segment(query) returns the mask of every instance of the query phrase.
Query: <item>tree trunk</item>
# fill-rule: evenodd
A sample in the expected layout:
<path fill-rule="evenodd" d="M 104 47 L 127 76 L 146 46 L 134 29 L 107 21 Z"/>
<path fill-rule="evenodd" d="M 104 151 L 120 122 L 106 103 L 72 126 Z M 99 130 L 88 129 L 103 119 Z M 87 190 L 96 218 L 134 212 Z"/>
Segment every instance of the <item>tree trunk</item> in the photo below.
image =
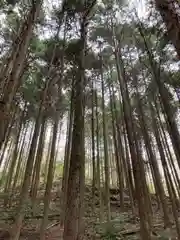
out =
<path fill-rule="evenodd" d="M 72 144 L 72 129 L 74 117 L 74 103 L 73 105 L 74 93 L 73 87 L 72 85 L 71 96 L 71 103 L 69 113 L 69 117 L 67 127 L 67 131 L 65 149 L 64 162 L 63 171 L 62 188 L 61 203 L 60 205 L 62 206 L 61 219 L 61 225 L 65 224 L 64 223 L 65 212 L 67 197 L 67 192 L 68 182 L 69 172 L 70 160 L 70 156 Z M 73 86 L 73 83 L 72 84 Z"/>
<path fill-rule="evenodd" d="M 125 122 L 129 144 L 130 151 L 131 155 L 133 170 L 135 184 L 135 188 L 137 195 L 138 208 L 139 212 L 140 220 L 141 238 L 144 240 L 144 239 L 151 240 L 151 236 L 150 227 L 148 220 L 148 215 L 149 215 L 147 210 L 146 201 L 144 194 L 144 188 L 142 184 L 142 178 L 141 174 L 145 174 L 142 172 L 141 163 L 138 154 L 138 148 L 135 134 L 134 129 L 132 115 L 131 111 L 129 95 L 127 86 L 125 70 L 124 69 L 123 62 L 121 54 L 120 43 L 117 45 L 119 45 L 117 48 L 116 40 L 114 39 L 113 38 L 114 42 L 115 52 L 116 66 L 118 75 L 118 79 L 120 86 L 122 98 L 124 115 Z"/>
<path fill-rule="evenodd" d="M 164 113 L 165 111 L 165 116 L 167 119 L 167 126 L 169 134 L 170 135 L 173 146 L 176 156 L 179 167 L 180 169 L 180 147 L 179 149 L 180 143 L 180 134 L 173 114 L 172 111 L 170 103 L 166 95 L 165 87 L 163 82 L 161 80 L 161 76 L 162 75 L 158 74 L 159 70 L 155 61 L 154 58 L 153 54 L 151 50 L 148 46 L 143 30 L 141 26 L 139 26 L 139 31 L 144 41 L 145 48 L 149 59 L 150 67 L 151 65 L 153 79 L 157 85 L 159 91 L 160 97 L 159 99 L 160 103 L 162 102 Z"/>
<path fill-rule="evenodd" d="M 81 36 L 80 41 L 82 42 L 81 47 L 82 45 L 81 51 L 79 55 L 78 71 L 78 75 L 75 80 L 74 95 L 73 103 L 74 101 L 74 121 L 72 137 L 72 146 L 71 151 L 69 172 L 67 192 L 67 197 L 68 195 L 66 206 L 66 210 L 64 225 L 64 229 L 63 240 L 78 240 L 79 234 L 79 229 L 81 229 L 81 223 L 82 219 L 80 219 L 81 208 L 83 208 L 83 200 L 81 203 L 82 196 L 81 187 L 81 183 L 84 182 L 84 174 L 82 174 L 84 170 L 83 168 L 85 159 L 84 152 L 84 93 L 85 71 L 84 67 L 86 42 L 87 29 L 86 16 L 81 19 Z"/>
<path fill-rule="evenodd" d="M 110 185 L 110 179 L 109 174 L 110 176 L 109 165 L 108 147 L 107 136 L 107 127 L 106 123 L 105 106 L 105 94 L 104 83 L 103 74 L 103 70 L 102 66 L 103 66 L 102 58 L 100 55 L 101 67 L 101 79 L 102 97 L 102 111 L 103 129 L 103 133 L 104 155 L 104 163 L 105 181 L 105 202 L 107 210 L 107 222 L 109 223 L 111 219 L 110 202 L 110 191 L 109 193 Z"/>
<path fill-rule="evenodd" d="M 95 138 L 94 129 L 95 131 L 94 122 L 94 90 L 93 81 L 92 79 L 91 94 L 91 112 L 92 110 L 91 117 L 91 131 L 92 147 L 92 158 L 93 174 L 92 189 L 92 193 L 93 199 L 94 199 L 96 183 L 96 172 L 95 155 Z"/>
<path fill-rule="evenodd" d="M 95 93 L 95 100 L 96 106 L 95 110 L 96 116 L 96 147 L 97 157 L 96 155 L 97 161 L 97 181 L 98 189 L 99 205 L 99 218 L 100 224 L 103 220 L 103 217 L 102 219 L 103 213 L 102 199 L 101 182 L 101 173 L 100 162 L 99 145 L 99 126 L 98 109 L 98 103 L 97 90 Z"/>
<path fill-rule="evenodd" d="M 44 214 L 41 226 L 40 233 L 40 240 L 44 240 L 45 238 L 45 232 L 47 225 L 48 216 L 50 199 L 51 199 L 51 192 L 53 180 L 54 171 L 55 161 L 55 154 L 57 137 L 58 129 L 59 115 L 57 111 L 55 114 L 55 119 L 53 127 L 53 136 L 51 148 L 51 152 L 50 157 L 48 174 L 47 179 L 46 188 L 44 198 Z"/>
<path fill-rule="evenodd" d="M 18 37 L 19 39 L 17 45 L 13 50 L 11 58 L 12 58 L 12 62 L 9 64 L 12 64 L 12 68 L 10 72 L 6 72 L 4 76 L 5 79 L 6 77 L 6 82 L 1 101 L 0 110 L 0 140 L 0 144 L 4 141 L 6 129 L 7 129 L 9 122 L 9 112 L 11 112 L 12 104 L 15 95 L 19 86 L 22 74 L 22 69 L 24 68 L 24 64 L 27 52 L 32 34 L 34 23 L 38 17 L 42 2 L 43 1 L 37 1 L 37 3 L 31 7 L 30 11 L 25 21 L 22 26 L 20 33 Z"/>
<path fill-rule="evenodd" d="M 176 50 L 179 60 L 180 58 L 180 18 L 176 10 L 175 6 L 175 2 L 178 2 L 174 0 L 155 0 L 156 7 L 160 14 L 166 26 L 168 35 L 170 40 L 174 46 Z"/>
<path fill-rule="evenodd" d="M 33 212 L 34 213 L 35 213 L 36 199 L 39 183 L 40 175 L 40 171 L 41 165 L 43 154 L 44 145 L 45 135 L 45 121 L 46 121 L 45 117 L 42 117 L 42 123 L 40 133 L 39 142 L 36 157 L 35 161 L 33 174 L 32 178 L 31 189 L 30 194 L 32 198 L 33 208 L 32 206 Z"/>

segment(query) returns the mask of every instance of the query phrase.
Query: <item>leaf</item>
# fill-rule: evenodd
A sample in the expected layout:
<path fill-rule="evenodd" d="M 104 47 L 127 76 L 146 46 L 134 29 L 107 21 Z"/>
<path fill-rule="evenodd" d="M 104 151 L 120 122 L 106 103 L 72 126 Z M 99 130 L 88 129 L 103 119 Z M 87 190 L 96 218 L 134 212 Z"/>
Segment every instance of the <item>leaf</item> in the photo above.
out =
<path fill-rule="evenodd" d="M 167 32 L 165 32 L 158 41 L 159 41 L 158 46 L 158 51 L 162 51 L 166 46 L 169 42 L 169 41 L 168 37 Z"/>
<path fill-rule="evenodd" d="M 112 43 L 112 32 L 104 26 L 98 26 L 100 27 L 96 27 L 95 30 L 93 30 L 90 36 L 90 40 L 92 41 L 96 41 L 100 36 L 102 38 L 109 43 Z"/>
<path fill-rule="evenodd" d="M 170 240 L 173 236 L 174 238 L 174 235 L 172 229 L 168 228 L 165 229 L 159 233 L 160 237 L 161 240 Z"/>

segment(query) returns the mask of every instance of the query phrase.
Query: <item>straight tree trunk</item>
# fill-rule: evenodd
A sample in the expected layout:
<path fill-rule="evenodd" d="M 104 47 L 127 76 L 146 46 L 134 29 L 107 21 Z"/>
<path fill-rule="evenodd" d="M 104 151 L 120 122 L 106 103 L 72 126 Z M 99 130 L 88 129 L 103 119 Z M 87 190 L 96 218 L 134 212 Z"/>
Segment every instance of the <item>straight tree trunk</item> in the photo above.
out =
<path fill-rule="evenodd" d="M 36 2 L 31 8 L 25 21 L 22 25 L 19 36 L 18 37 L 19 39 L 17 44 L 13 50 L 11 58 L 13 62 L 9 63 L 12 65 L 12 69 L 8 72 L 5 73 L 4 77 L 6 82 L 1 101 L 0 110 L 0 145 L 4 141 L 6 130 L 8 126 L 9 122 L 9 112 L 11 112 L 12 105 L 14 97 L 18 89 L 22 74 L 22 69 L 24 69 L 24 64 L 31 37 L 32 37 L 32 33 L 34 25 L 34 23 L 36 20 L 39 14 L 41 7 L 42 2 L 41 0 Z"/>
<path fill-rule="evenodd" d="M 106 123 L 105 106 L 105 94 L 103 74 L 103 70 L 102 66 L 103 66 L 102 58 L 100 55 L 101 67 L 101 79 L 102 97 L 102 110 L 103 118 L 102 116 L 103 124 L 103 133 L 104 155 L 104 163 L 105 181 L 105 202 L 107 210 L 107 222 L 109 223 L 111 219 L 110 202 L 110 191 L 109 193 L 110 185 L 110 179 L 109 174 L 110 176 L 109 165 L 108 147 L 107 136 L 107 127 Z"/>
<path fill-rule="evenodd" d="M 19 156 L 17 158 L 17 165 L 15 169 L 15 173 L 14 180 L 12 186 L 13 191 L 17 186 L 17 183 L 19 174 L 22 161 L 22 156 L 25 145 L 25 139 L 27 135 L 29 124 L 26 124 L 28 125 L 24 127 L 23 136 L 22 142 L 20 148 L 19 146 L 20 151 L 19 152 Z"/>
<path fill-rule="evenodd" d="M 72 137 L 72 143 L 70 161 L 69 174 L 68 178 L 67 197 L 68 195 L 66 206 L 66 210 L 64 225 L 64 229 L 63 240 L 78 240 L 79 234 L 79 230 L 81 227 L 81 223 L 82 219 L 80 219 L 80 214 L 83 203 L 81 200 L 82 196 L 81 189 L 81 182 L 84 182 L 84 179 L 82 175 L 85 157 L 84 154 L 84 88 L 85 74 L 84 63 L 86 40 L 87 28 L 86 22 L 86 18 L 83 17 L 81 20 L 81 36 L 80 41 L 82 42 L 82 46 L 81 51 L 79 55 L 79 60 L 77 77 L 75 81 L 75 85 L 74 90 L 75 91 L 73 100 L 74 104 L 74 121 Z"/>
<path fill-rule="evenodd" d="M 139 28 L 139 31 L 143 39 L 145 47 L 149 59 L 150 67 L 151 65 L 153 79 L 157 85 L 159 91 L 160 97 L 159 99 L 163 106 L 163 110 L 167 119 L 167 126 L 168 130 L 173 146 L 176 156 L 179 167 L 180 169 L 180 147 L 179 149 L 180 143 L 180 134 L 174 117 L 172 111 L 170 103 L 166 95 L 165 87 L 163 82 L 160 80 L 162 75 L 158 74 L 159 70 L 156 63 L 152 52 L 148 46 L 148 44 L 146 40 L 145 35 L 143 32 L 143 29 L 140 24 Z"/>
<path fill-rule="evenodd" d="M 71 103 L 69 113 L 67 128 L 66 142 L 65 147 L 64 163 L 63 170 L 62 188 L 61 191 L 62 191 L 61 200 L 62 211 L 61 214 L 61 223 L 62 227 L 64 223 L 65 212 L 67 197 L 67 191 L 69 174 L 70 158 L 71 149 L 72 145 L 72 131 L 74 116 L 74 111 L 73 107 L 74 107 L 73 101 L 74 97 L 74 92 L 73 87 L 72 85 L 71 96 Z"/>
<path fill-rule="evenodd" d="M 53 180 L 54 173 L 55 159 L 56 144 L 57 138 L 58 129 L 59 115 L 57 111 L 55 114 L 55 119 L 53 127 L 53 137 L 52 141 L 50 158 L 49 165 L 47 180 L 45 192 L 44 199 L 44 213 L 42 222 L 40 232 L 40 240 L 44 240 L 45 238 L 45 232 L 47 225 L 49 209 L 49 207 L 51 196 L 51 192 Z"/>
<path fill-rule="evenodd" d="M 178 1 L 172 0 L 155 0 L 155 3 L 156 7 L 160 14 L 166 26 L 168 35 L 170 40 L 174 46 L 177 53 L 179 60 L 180 58 L 180 17 L 177 12 L 175 7 L 175 3 L 178 3 L 179 5 Z"/>
<path fill-rule="evenodd" d="M 156 186 L 157 186 L 159 198 L 160 198 L 161 204 L 163 210 L 165 226 L 169 226 L 170 222 L 170 221 L 167 210 L 167 205 L 166 198 L 162 183 L 158 164 L 154 154 L 152 148 L 150 137 L 147 130 L 146 122 L 144 114 L 142 107 L 142 104 L 140 98 L 140 94 L 138 88 L 138 83 L 137 78 L 134 74 L 133 78 L 134 77 L 136 84 L 136 90 L 137 94 L 136 95 L 138 103 L 137 106 L 139 113 L 139 118 L 142 129 L 142 130 L 144 137 L 144 141 L 146 146 L 147 152 L 148 155 L 149 153 L 149 158 L 152 169 L 154 173 L 155 181 Z M 153 120 L 155 125 L 155 121 L 154 114 L 152 114 L 152 122 Z M 152 106 L 150 106 L 151 108 L 151 112 L 152 110 Z"/>
<path fill-rule="evenodd" d="M 118 180 L 118 185 L 120 193 L 120 202 L 121 210 L 123 210 L 124 206 L 123 188 L 123 182 L 122 184 L 123 179 L 122 178 L 122 165 L 120 163 L 120 157 L 124 158 L 123 153 L 121 147 L 119 150 L 118 146 L 116 130 L 115 126 L 116 122 L 116 117 L 114 113 L 116 110 L 113 105 L 116 105 L 114 104 L 113 104 L 113 100 L 115 101 L 115 99 L 113 99 L 113 96 L 111 89 L 111 86 L 109 86 L 109 90 L 110 100 L 111 107 L 112 123 L 113 136 L 114 144 L 115 151 L 116 165 Z M 126 167 L 125 165 L 124 167 Z"/>
<path fill-rule="evenodd" d="M 30 194 L 32 198 L 33 208 L 32 206 L 33 212 L 34 213 L 35 213 L 36 199 L 39 184 L 40 176 L 40 170 L 42 161 L 44 145 L 45 135 L 45 117 L 42 117 L 42 121 L 40 133 L 39 142 L 36 157 L 35 161 L 33 174 L 32 178 L 31 189 Z"/>
<path fill-rule="evenodd" d="M 95 100 L 96 106 L 95 110 L 96 120 L 96 147 L 97 157 L 96 155 L 97 161 L 97 181 L 98 189 L 99 205 L 99 219 L 100 223 L 101 223 L 103 219 L 102 220 L 103 212 L 102 199 L 101 182 L 101 171 L 100 162 L 99 145 L 99 126 L 98 109 L 98 103 L 97 90 L 95 93 Z"/>
<path fill-rule="evenodd" d="M 92 194 L 94 199 L 95 192 L 96 178 L 97 175 L 96 174 L 95 154 L 95 137 L 94 130 L 95 132 L 94 119 L 94 91 L 93 80 L 92 80 L 91 97 L 91 109 L 92 113 L 91 114 L 91 131 L 92 147 L 92 159 L 93 173 L 92 190 Z"/>
<path fill-rule="evenodd" d="M 121 56 L 120 43 L 117 45 L 119 45 L 117 48 L 116 40 L 114 39 L 115 54 L 116 64 L 119 82 L 121 91 L 123 106 L 125 123 L 127 132 L 127 136 L 128 138 L 130 151 L 131 155 L 133 171 L 135 184 L 135 188 L 137 195 L 138 208 L 139 212 L 140 219 L 141 239 L 144 240 L 144 239 L 151 240 L 151 235 L 150 226 L 148 220 L 148 214 L 146 205 L 146 200 L 144 194 L 144 188 L 142 184 L 142 178 L 141 174 L 145 174 L 142 171 L 141 165 L 138 154 L 137 141 L 135 141 L 136 136 L 135 136 L 134 132 L 133 121 L 131 113 L 131 111 L 129 95 L 127 87 L 125 71 L 123 65 L 123 61 Z"/>

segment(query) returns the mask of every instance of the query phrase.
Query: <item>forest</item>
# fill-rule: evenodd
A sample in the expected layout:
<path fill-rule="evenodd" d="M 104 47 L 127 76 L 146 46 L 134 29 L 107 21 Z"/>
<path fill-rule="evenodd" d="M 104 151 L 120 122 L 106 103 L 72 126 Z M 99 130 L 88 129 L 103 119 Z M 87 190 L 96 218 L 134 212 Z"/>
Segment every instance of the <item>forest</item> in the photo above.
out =
<path fill-rule="evenodd" d="M 5 240 L 133 240 L 171 240 L 180 239 L 180 94 L 180 0 L 39 0 L 0 0 L 0 176 L 0 239 Z"/>

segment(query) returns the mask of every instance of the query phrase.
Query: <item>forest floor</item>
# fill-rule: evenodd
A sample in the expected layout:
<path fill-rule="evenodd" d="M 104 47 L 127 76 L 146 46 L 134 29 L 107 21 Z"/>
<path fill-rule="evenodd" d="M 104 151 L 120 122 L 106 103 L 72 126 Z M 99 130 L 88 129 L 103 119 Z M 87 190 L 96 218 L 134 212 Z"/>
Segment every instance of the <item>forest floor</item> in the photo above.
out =
<path fill-rule="evenodd" d="M 132 240 L 139 239 L 139 221 L 138 217 L 132 215 L 130 200 L 127 193 L 124 193 L 125 196 L 124 211 L 122 212 L 119 202 L 119 194 L 115 190 L 111 189 L 111 209 L 112 219 L 111 224 L 107 230 L 107 223 L 105 222 L 99 225 L 98 220 L 99 213 L 98 196 L 93 205 L 92 200 L 92 194 L 90 187 L 86 186 L 85 197 L 85 214 L 84 218 L 85 236 L 85 240 L 101 239 L 105 240 L 109 239 L 114 240 L 122 239 L 127 240 Z M 39 198 L 37 203 L 37 207 L 36 214 L 32 216 L 32 209 L 29 202 L 29 207 L 27 207 L 24 224 L 21 233 L 20 240 L 34 240 L 39 239 L 39 228 L 42 220 L 43 210 L 43 197 L 44 191 L 42 185 L 42 189 L 39 189 Z M 60 202 L 59 191 L 60 187 L 58 183 L 59 182 L 55 182 L 53 188 L 47 229 L 46 234 L 46 240 L 61 240 L 62 238 L 63 230 L 60 225 Z M 173 240 L 177 239 L 176 234 L 174 229 L 164 229 L 163 219 L 162 215 L 158 209 L 157 202 L 152 194 L 152 199 L 153 217 L 152 221 L 153 225 L 153 239 L 169 239 Z M 17 196 L 14 195 L 14 199 L 11 199 L 12 205 L 11 207 L 5 209 L 2 201 L 0 205 L 0 239 L 5 240 L 9 239 L 9 234 L 8 232 L 12 224 L 15 215 L 14 210 L 14 205 L 17 201 Z M 169 211 L 171 215 L 171 209 L 169 203 Z M 103 219 L 106 219 L 105 215 Z"/>

